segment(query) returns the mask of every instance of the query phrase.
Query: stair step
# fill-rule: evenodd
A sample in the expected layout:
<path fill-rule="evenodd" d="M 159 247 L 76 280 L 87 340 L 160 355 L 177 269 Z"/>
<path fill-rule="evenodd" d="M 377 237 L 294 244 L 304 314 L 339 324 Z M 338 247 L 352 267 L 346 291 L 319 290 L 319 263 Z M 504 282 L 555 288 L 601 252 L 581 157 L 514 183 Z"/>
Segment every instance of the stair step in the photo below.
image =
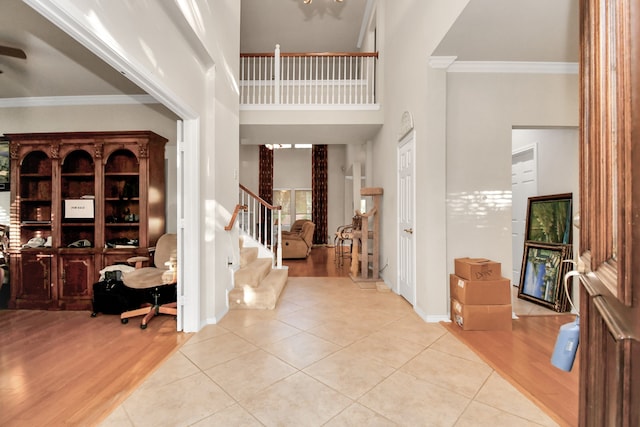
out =
<path fill-rule="evenodd" d="M 245 309 L 274 309 L 278 301 L 280 295 L 288 279 L 288 269 L 273 269 L 266 275 L 257 288 L 246 286 L 237 286 L 229 292 L 229 307 L 232 309 L 236 308 Z"/>
<path fill-rule="evenodd" d="M 237 270 L 234 275 L 234 285 L 236 288 L 245 286 L 246 285 L 256 288 L 260 283 L 270 272 L 272 265 L 272 260 L 269 258 L 256 258 L 245 266 Z"/>
<path fill-rule="evenodd" d="M 240 249 L 240 266 L 241 268 L 246 266 L 255 260 L 258 256 L 258 252 L 259 252 L 257 247 L 244 247 Z"/>

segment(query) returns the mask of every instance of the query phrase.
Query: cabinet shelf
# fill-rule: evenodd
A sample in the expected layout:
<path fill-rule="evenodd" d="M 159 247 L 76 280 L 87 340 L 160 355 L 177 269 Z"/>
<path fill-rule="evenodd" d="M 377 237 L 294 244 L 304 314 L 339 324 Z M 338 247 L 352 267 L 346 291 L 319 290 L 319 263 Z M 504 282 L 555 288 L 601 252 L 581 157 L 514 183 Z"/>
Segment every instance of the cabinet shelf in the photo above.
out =
<path fill-rule="evenodd" d="M 106 172 L 104 177 L 135 177 L 139 176 L 139 173 L 135 172 Z"/>
<path fill-rule="evenodd" d="M 34 179 L 45 180 L 51 180 L 51 175 L 44 175 L 37 173 L 24 173 L 19 176 L 22 178 Z"/>
<path fill-rule="evenodd" d="M 31 198 L 21 198 L 20 201 L 22 203 L 46 203 L 50 204 L 51 203 L 51 199 Z"/>
<path fill-rule="evenodd" d="M 61 173 L 61 176 L 65 178 L 93 178 L 94 174 L 90 172 L 83 172 L 71 173 L 67 172 L 65 173 Z"/>
<path fill-rule="evenodd" d="M 47 226 L 45 225 L 51 226 L 52 222 L 49 220 L 50 221 L 30 220 L 24 220 L 20 222 L 21 226 Z"/>

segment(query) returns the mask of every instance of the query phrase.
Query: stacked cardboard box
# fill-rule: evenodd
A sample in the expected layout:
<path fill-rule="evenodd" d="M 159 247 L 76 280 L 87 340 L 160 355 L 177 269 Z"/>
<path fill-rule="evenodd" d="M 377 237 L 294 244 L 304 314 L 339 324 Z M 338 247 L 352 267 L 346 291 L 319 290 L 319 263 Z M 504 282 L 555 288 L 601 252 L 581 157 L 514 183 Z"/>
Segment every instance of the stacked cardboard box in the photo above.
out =
<path fill-rule="evenodd" d="M 501 264 L 487 259 L 479 258 L 457 258 L 455 262 L 455 274 L 450 274 L 451 320 L 465 330 L 512 330 L 511 322 L 512 314 L 510 280 L 501 276 Z"/>

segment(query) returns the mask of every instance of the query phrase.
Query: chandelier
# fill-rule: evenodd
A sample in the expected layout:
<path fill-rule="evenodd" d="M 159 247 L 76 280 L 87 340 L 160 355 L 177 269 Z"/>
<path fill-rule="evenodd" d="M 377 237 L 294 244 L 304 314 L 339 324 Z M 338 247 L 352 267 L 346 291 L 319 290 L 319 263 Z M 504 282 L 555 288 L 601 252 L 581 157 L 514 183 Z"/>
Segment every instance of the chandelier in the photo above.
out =
<path fill-rule="evenodd" d="M 303 0 L 303 3 L 306 4 L 311 4 L 313 0 Z M 334 0 L 334 2 L 340 2 L 340 3 L 344 1 L 345 0 Z"/>

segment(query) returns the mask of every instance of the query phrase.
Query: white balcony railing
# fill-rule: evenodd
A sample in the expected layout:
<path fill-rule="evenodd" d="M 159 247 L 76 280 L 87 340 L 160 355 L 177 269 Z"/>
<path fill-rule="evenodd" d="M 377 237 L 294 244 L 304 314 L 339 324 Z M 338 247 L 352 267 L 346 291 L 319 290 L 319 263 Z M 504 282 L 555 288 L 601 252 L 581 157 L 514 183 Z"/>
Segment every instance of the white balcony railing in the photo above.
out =
<path fill-rule="evenodd" d="M 377 53 L 281 53 L 277 44 L 274 53 L 241 54 L 240 75 L 240 102 L 241 106 L 258 105 L 351 105 L 376 105 L 375 81 Z"/>

